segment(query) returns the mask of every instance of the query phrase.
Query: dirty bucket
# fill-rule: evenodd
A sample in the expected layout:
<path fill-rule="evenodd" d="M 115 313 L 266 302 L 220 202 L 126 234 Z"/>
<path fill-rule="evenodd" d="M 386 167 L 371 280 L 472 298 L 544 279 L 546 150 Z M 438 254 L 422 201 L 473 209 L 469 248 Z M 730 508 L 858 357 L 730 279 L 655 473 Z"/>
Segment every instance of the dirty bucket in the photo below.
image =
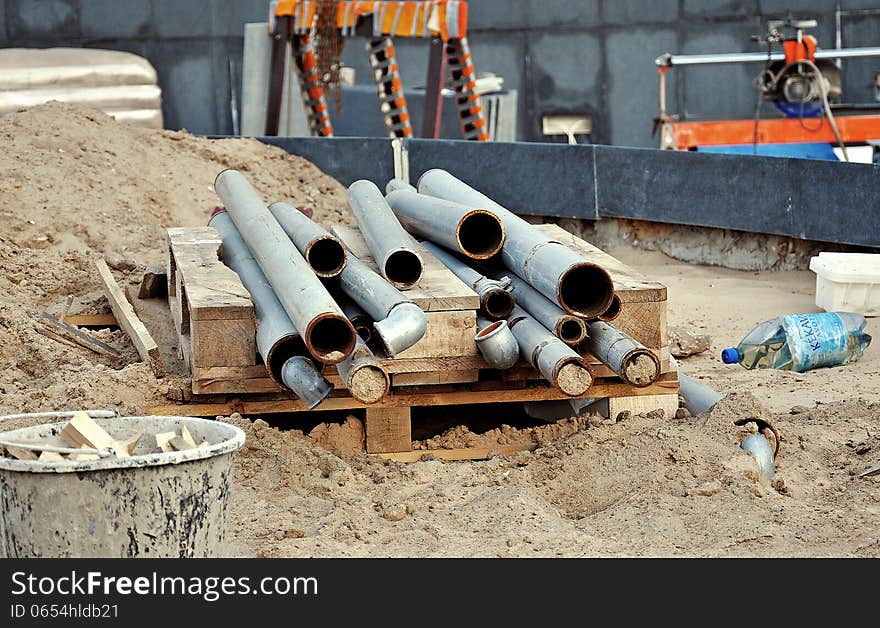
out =
<path fill-rule="evenodd" d="M 190 417 L 142 416 L 95 419 L 97 423 L 118 440 L 130 439 L 143 432 L 140 444 L 151 449 L 156 447 L 155 434 L 174 430 L 178 434 L 185 425 L 198 444 L 206 440 L 208 445 L 184 451 L 78 461 L 29 461 L 0 457 L 0 557 L 208 557 L 221 555 L 225 536 L 234 452 L 244 443 L 244 432 L 233 425 Z M 3 441 L 32 442 L 58 436 L 67 421 L 13 430 L 0 434 Z"/>

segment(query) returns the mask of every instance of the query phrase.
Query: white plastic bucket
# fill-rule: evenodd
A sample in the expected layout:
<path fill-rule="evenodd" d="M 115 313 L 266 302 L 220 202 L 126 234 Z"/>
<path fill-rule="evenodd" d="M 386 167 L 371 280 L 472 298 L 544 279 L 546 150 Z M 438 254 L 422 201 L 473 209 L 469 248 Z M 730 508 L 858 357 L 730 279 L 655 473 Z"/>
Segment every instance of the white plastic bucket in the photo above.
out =
<path fill-rule="evenodd" d="M 823 252 L 810 260 L 810 269 L 816 273 L 816 305 L 826 311 L 841 311 L 857 313 L 866 316 L 880 316 L 880 254 L 860 253 L 841 253 Z"/>
<path fill-rule="evenodd" d="M 154 434 L 187 428 L 197 443 L 207 441 L 207 445 L 184 451 L 80 461 L 29 461 L 0 457 L 0 557 L 209 557 L 222 555 L 233 467 L 233 453 L 244 444 L 244 432 L 235 426 L 210 420 L 188 417 L 139 416 L 93 419 L 115 438 L 123 441 L 143 432 L 140 444 L 151 449 L 156 447 Z M 0 436 L 3 441 L 32 442 L 58 436 L 66 421 L 3 432 Z"/>

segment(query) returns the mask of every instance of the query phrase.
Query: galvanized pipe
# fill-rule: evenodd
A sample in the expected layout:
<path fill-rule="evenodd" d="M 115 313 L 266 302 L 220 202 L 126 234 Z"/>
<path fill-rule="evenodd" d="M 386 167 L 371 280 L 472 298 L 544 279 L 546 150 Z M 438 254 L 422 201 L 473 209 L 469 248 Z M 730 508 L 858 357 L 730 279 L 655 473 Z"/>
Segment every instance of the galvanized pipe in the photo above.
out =
<path fill-rule="evenodd" d="M 388 393 L 390 386 L 390 379 L 386 371 L 375 357 L 364 341 L 359 337 L 356 342 L 355 348 L 351 355 L 337 365 L 337 371 L 346 383 L 347 388 L 354 398 L 366 404 L 376 403 Z"/>
<path fill-rule="evenodd" d="M 257 321 L 256 338 L 257 347 L 271 378 L 279 385 L 292 390 L 311 409 L 315 407 L 329 395 L 333 387 L 320 373 L 311 359 L 307 348 L 299 332 L 293 324 L 256 260 L 238 231 L 227 211 L 222 210 L 215 213 L 208 223 L 218 231 L 222 242 L 223 260 L 239 277 L 251 296 L 254 306 Z"/>
<path fill-rule="evenodd" d="M 502 370 L 511 368 L 516 364 L 519 358 L 519 346 L 515 337 L 504 320 L 491 321 L 478 316 L 477 321 L 478 332 L 475 337 L 475 342 L 480 352 L 486 361 L 492 368 Z"/>
<path fill-rule="evenodd" d="M 413 192 L 417 192 L 416 188 L 404 180 L 399 178 L 393 178 L 388 181 L 385 189 L 386 195 L 398 190 L 409 190 Z"/>
<path fill-rule="evenodd" d="M 660 376 L 660 364 L 658 358 L 648 349 L 628 335 L 609 324 L 602 321 L 590 321 L 588 325 L 588 336 L 578 348 L 583 351 L 587 351 L 616 373 L 625 381 L 637 387 L 644 387 L 653 383 Z"/>
<path fill-rule="evenodd" d="M 459 252 L 472 259 L 487 259 L 499 253 L 504 243 L 505 235 L 504 227 L 498 216 L 488 210 L 476 209 L 451 201 L 424 195 L 407 189 L 400 189 L 392 192 L 386 196 L 386 201 L 401 223 L 410 233 L 426 238 L 451 250 Z"/>
<path fill-rule="evenodd" d="M 364 342 L 369 343 L 372 337 L 373 321 L 364 310 L 348 297 L 344 297 L 337 300 L 343 312 L 352 323 L 359 336 Z"/>
<path fill-rule="evenodd" d="M 513 296 L 517 304 L 526 311 L 545 327 L 550 330 L 565 343 L 571 346 L 578 344 L 587 336 L 586 324 L 583 319 L 568 314 L 520 278 L 515 275 L 509 278 L 513 288 Z"/>
<path fill-rule="evenodd" d="M 511 291 L 511 279 L 505 275 L 497 280 L 487 278 L 442 248 L 428 241 L 420 241 L 421 245 L 432 254 L 461 280 L 475 291 L 480 298 L 480 311 L 487 318 L 494 320 L 503 319 L 510 315 L 515 303 Z"/>
<path fill-rule="evenodd" d="M 357 334 L 352 326 L 245 177 L 236 170 L 224 170 L 215 181 L 215 190 L 226 206 L 230 216 L 294 325 L 301 332 L 310 353 L 319 361 L 329 364 L 339 363 L 353 351 Z"/>
<path fill-rule="evenodd" d="M 323 278 L 330 278 L 337 277 L 345 266 L 347 254 L 343 245 L 337 237 L 329 233 L 319 226 L 295 207 L 285 202 L 277 202 L 269 205 L 269 210 L 288 235 L 296 247 L 301 253 L 316 275 Z"/>
<path fill-rule="evenodd" d="M 595 318 L 606 310 L 611 303 L 614 291 L 611 277 L 602 267 L 566 246 L 547 237 L 527 222 L 444 170 L 434 169 L 424 173 L 417 184 L 420 193 L 491 211 L 501 219 L 506 235 L 502 251 L 502 259 L 507 267 L 568 313 L 585 318 Z"/>
<path fill-rule="evenodd" d="M 377 266 L 384 277 L 397 288 L 408 289 L 418 283 L 423 273 L 423 262 L 410 235 L 403 228 L 376 185 L 366 180 L 360 180 L 353 183 L 349 188 L 348 198 L 350 207 L 357 221 L 362 234 Z"/>
<path fill-rule="evenodd" d="M 545 379 L 567 395 L 574 397 L 582 395 L 589 389 L 593 380 L 593 375 L 586 361 L 539 323 L 520 307 L 516 306 L 507 322 L 518 343 L 522 357 L 540 372 Z"/>
<path fill-rule="evenodd" d="M 722 53 L 714 54 L 674 55 L 666 53 L 656 58 L 655 65 L 662 67 L 667 67 L 693 65 L 727 64 L 758 63 L 766 63 L 770 61 L 785 61 L 785 54 L 782 50 L 769 55 L 765 52 Z M 861 48 L 816 50 L 814 55 L 816 60 L 829 59 L 846 59 L 872 57 L 880 57 L 880 47 L 865 47 Z"/>
<path fill-rule="evenodd" d="M 423 337 L 427 328 L 427 319 L 423 311 L 396 288 L 386 281 L 348 250 L 346 264 L 339 276 L 339 289 L 365 311 L 372 320 L 376 321 L 373 325 L 384 345 L 389 357 L 393 357 L 398 353 L 410 347 Z M 324 233 L 329 233 L 318 226 Z"/>
<path fill-rule="evenodd" d="M 620 316 L 622 309 L 622 304 L 619 295 L 615 293 L 609 306 L 606 311 L 599 315 L 599 320 L 606 322 L 613 321 Z"/>

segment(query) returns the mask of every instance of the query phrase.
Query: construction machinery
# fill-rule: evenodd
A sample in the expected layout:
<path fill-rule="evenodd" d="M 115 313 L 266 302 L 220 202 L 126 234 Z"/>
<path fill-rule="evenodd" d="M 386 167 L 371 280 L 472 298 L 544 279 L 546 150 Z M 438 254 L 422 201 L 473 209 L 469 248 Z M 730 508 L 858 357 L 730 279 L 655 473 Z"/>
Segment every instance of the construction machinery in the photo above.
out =
<path fill-rule="evenodd" d="M 456 105 L 464 139 L 486 141 L 489 137 L 480 97 L 476 90 L 476 75 L 466 36 L 468 7 L 467 2 L 456 0 L 383 1 L 321 0 L 279 0 L 271 5 L 269 28 L 273 41 L 265 133 L 268 137 L 277 135 L 280 122 L 285 68 L 289 43 L 300 84 L 310 130 L 314 136 L 329 137 L 334 135 L 326 94 L 326 86 L 333 86 L 339 99 L 340 87 L 339 72 L 342 66 L 339 58 L 345 38 L 365 37 L 382 110 L 390 137 L 413 137 L 413 131 L 404 93 L 392 37 L 426 38 L 430 40 L 426 100 L 422 136 L 436 138 L 439 134 L 444 76 L 448 67 L 452 87 L 456 94 Z"/>
<path fill-rule="evenodd" d="M 654 126 L 660 130 L 660 147 L 664 149 L 691 150 L 706 146 L 811 143 L 825 143 L 839 145 L 846 159 L 846 145 L 880 139 L 880 112 L 862 115 L 835 115 L 831 101 L 842 96 L 840 59 L 880 57 L 880 47 L 819 49 L 817 40 L 806 31 L 817 26 L 816 20 L 798 20 L 790 19 L 768 22 L 768 33 L 764 36 L 753 36 L 752 40 L 767 47 L 765 52 L 677 55 L 667 53 L 657 58 L 659 85 L 659 113 Z M 667 111 L 666 73 L 674 67 L 697 66 L 745 63 L 761 63 L 765 66 L 753 81 L 757 94 L 756 114 L 753 119 L 738 120 L 688 121 Z M 771 119 L 760 119 L 761 104 L 771 101 L 782 115 Z"/>

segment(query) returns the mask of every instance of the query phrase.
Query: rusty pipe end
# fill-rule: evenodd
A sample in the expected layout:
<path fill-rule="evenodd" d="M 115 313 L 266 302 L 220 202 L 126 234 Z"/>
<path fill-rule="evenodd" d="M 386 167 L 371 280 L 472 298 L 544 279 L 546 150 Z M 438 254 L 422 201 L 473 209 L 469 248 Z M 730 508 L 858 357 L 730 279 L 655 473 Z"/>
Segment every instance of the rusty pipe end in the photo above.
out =
<path fill-rule="evenodd" d="M 515 305 L 515 301 L 513 295 L 506 290 L 500 287 L 494 287 L 480 292 L 481 306 L 482 312 L 489 318 L 495 320 L 506 319 L 511 313 Z"/>
<path fill-rule="evenodd" d="M 594 376 L 591 368 L 583 358 L 579 357 L 570 357 L 562 360 L 556 365 L 553 375 L 553 384 L 568 396 L 577 397 L 586 393 L 593 383 Z"/>
<path fill-rule="evenodd" d="M 373 404 L 384 398 L 390 390 L 390 379 L 388 373 L 376 362 L 366 362 L 353 367 L 347 383 L 350 392 L 354 398 L 365 404 Z"/>
<path fill-rule="evenodd" d="M 381 270 L 386 280 L 397 288 L 403 290 L 411 288 L 419 282 L 423 273 L 423 260 L 417 252 L 406 248 L 399 248 L 389 252 L 382 263 Z"/>
<path fill-rule="evenodd" d="M 343 270 L 347 261 L 347 252 L 337 237 L 328 234 L 316 237 L 309 242 L 305 248 L 304 258 L 317 276 L 323 278 L 333 278 L 338 276 Z"/>
<path fill-rule="evenodd" d="M 481 209 L 474 209 L 463 216 L 456 226 L 455 235 L 459 250 L 465 255 L 473 259 L 487 259 L 499 253 L 503 246 L 506 234 L 502 221 L 494 213 Z"/>
<path fill-rule="evenodd" d="M 331 312 L 325 312 L 311 321 L 303 335 L 310 354 L 317 360 L 325 364 L 337 364 L 350 355 L 354 349 L 357 335 L 352 324 L 345 316 Z"/>
<path fill-rule="evenodd" d="M 615 293 L 612 298 L 612 302 L 608 307 L 598 318 L 604 322 L 609 322 L 614 320 L 621 314 L 622 304 L 619 296 Z"/>
<path fill-rule="evenodd" d="M 309 356 L 309 352 L 303 339 L 299 333 L 292 333 L 279 338 L 269 349 L 266 356 L 264 356 L 264 362 L 271 379 L 278 385 L 283 387 L 286 385 L 282 377 L 282 370 L 286 362 L 291 358 L 295 356 Z"/>
<path fill-rule="evenodd" d="M 584 318 L 595 318 L 607 310 L 612 302 L 614 294 L 613 282 L 607 271 L 599 265 L 589 262 L 580 262 L 569 267 L 560 276 L 556 290 L 557 302 L 567 313 Z"/>
<path fill-rule="evenodd" d="M 623 380 L 632 385 L 638 387 L 645 387 L 650 385 L 658 379 L 661 369 L 659 360 L 655 354 L 649 350 L 644 348 L 635 348 L 625 355 L 621 363 L 621 370 L 620 375 Z"/>
<path fill-rule="evenodd" d="M 555 335 L 568 345 L 575 346 L 586 338 L 587 334 L 587 330 L 585 322 L 580 318 L 573 316 L 560 316 L 554 330 Z"/>

